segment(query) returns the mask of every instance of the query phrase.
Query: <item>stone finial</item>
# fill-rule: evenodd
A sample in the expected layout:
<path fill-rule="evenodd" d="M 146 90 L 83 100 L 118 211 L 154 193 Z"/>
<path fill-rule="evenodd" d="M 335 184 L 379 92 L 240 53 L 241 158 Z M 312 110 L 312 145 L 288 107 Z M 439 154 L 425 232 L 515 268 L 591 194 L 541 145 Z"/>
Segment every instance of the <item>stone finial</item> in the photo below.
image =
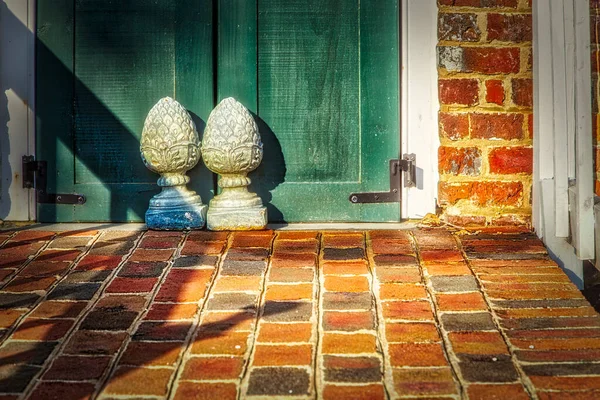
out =
<path fill-rule="evenodd" d="M 206 165 L 211 171 L 220 174 L 218 184 L 222 191 L 210 201 L 207 217 L 207 228 L 213 230 L 253 230 L 264 229 L 267 223 L 267 212 L 260 198 L 254 193 L 249 192 L 247 186 L 252 182 L 246 175 L 257 168 L 261 162 L 263 153 L 262 144 L 255 120 L 246 108 L 233 98 L 226 98 L 219 103 L 211 113 L 208 119 L 202 142 L 202 154 Z"/>
<path fill-rule="evenodd" d="M 199 229 L 204 226 L 207 206 L 203 204 L 200 196 L 186 187 L 190 179 L 185 173 L 195 166 L 200 159 L 199 138 L 195 125 L 190 116 L 183 106 L 173 99 L 167 97 L 160 100 L 150 111 L 145 121 L 140 144 L 140 149 L 143 162 L 151 170 L 162 175 L 156 183 L 162 187 L 162 191 L 150 200 L 150 206 L 145 215 L 146 223 L 149 229 L 166 230 L 191 229 Z"/>

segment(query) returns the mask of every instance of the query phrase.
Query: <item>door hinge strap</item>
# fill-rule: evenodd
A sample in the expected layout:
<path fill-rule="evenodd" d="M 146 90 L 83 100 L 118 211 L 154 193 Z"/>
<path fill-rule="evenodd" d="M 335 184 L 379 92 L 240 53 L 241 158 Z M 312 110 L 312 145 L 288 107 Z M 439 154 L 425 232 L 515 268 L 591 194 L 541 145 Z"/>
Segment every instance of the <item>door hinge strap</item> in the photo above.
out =
<path fill-rule="evenodd" d="M 86 201 L 86 196 L 79 194 L 63 194 L 47 193 L 47 161 L 36 161 L 33 156 L 23 156 L 22 159 L 23 183 L 23 188 L 35 189 L 36 193 L 36 199 L 38 203 L 60 204 L 73 205 L 83 205 Z"/>
<path fill-rule="evenodd" d="M 404 181 L 404 187 L 412 187 L 416 186 L 416 158 L 415 154 L 404 154 L 401 160 L 395 159 L 389 160 L 389 166 L 390 188 L 389 192 L 370 192 L 354 193 L 349 196 L 349 201 L 355 204 L 370 203 L 388 203 L 401 201 L 401 181 Z M 402 175 L 399 174 L 402 170 Z"/>

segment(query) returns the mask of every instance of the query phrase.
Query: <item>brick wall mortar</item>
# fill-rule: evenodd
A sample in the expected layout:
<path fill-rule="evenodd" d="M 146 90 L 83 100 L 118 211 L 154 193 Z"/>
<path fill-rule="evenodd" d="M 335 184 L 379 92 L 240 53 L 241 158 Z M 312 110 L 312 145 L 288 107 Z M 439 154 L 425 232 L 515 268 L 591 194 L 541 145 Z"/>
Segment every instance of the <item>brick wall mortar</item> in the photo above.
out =
<path fill-rule="evenodd" d="M 492 7 L 488 8 L 482 7 L 457 6 L 439 5 L 438 1 L 438 8 L 440 12 L 465 13 L 472 13 L 484 15 L 491 13 L 516 14 L 529 14 L 530 6 L 522 6 L 518 8 L 504 7 Z"/>
<path fill-rule="evenodd" d="M 438 203 L 446 220 L 457 217 L 477 225 L 493 225 L 497 222 L 514 220 L 516 224 L 530 223 L 531 207 L 532 131 L 532 77 L 531 58 L 532 34 L 531 5 L 529 0 L 488 2 L 461 2 L 469 6 L 453 6 L 450 1 L 438 0 L 438 68 L 440 91 L 440 135 L 439 168 L 440 179 Z M 448 184 L 474 184 L 478 182 L 483 185 L 479 193 L 471 193 L 476 198 L 465 198 L 451 204 L 444 201 Z M 504 200 L 498 190 L 484 187 L 495 183 L 520 185 L 519 198 L 515 202 L 514 193 L 507 193 Z"/>
<path fill-rule="evenodd" d="M 479 27 L 482 33 L 482 35 L 481 39 L 483 42 L 487 42 L 488 31 L 487 28 L 487 15 L 486 13 L 476 12 L 477 19 Z"/>
<path fill-rule="evenodd" d="M 317 237 L 318 244 L 317 253 L 317 258 L 315 272 L 315 287 L 316 305 L 315 316 L 316 322 L 313 329 L 313 334 L 316 340 L 314 348 L 314 372 L 311 383 L 315 389 L 316 393 L 322 392 L 324 386 L 322 383 L 324 380 L 324 360 L 322 355 L 323 339 L 324 331 L 321 326 L 321 320 L 323 316 L 323 306 L 324 298 L 323 294 L 324 278 L 321 268 L 321 261 L 318 255 L 321 253 L 323 247 L 323 235 L 319 234 Z"/>

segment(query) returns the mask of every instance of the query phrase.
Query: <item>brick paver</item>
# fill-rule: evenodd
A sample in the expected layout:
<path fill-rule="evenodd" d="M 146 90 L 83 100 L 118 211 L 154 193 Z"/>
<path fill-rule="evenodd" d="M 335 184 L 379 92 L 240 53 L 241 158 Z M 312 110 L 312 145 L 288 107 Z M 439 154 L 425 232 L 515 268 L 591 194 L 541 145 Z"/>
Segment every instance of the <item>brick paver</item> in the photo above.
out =
<path fill-rule="evenodd" d="M 548 255 L 541 242 L 530 233 L 459 235 L 441 228 L 406 231 L 375 231 L 145 232 L 100 230 L 57 232 L 35 230 L 3 231 L 0 235 L 0 398 L 48 399 L 117 398 L 222 399 L 247 398 L 356 399 L 438 398 L 443 399 L 600 399 L 600 317 Z"/>

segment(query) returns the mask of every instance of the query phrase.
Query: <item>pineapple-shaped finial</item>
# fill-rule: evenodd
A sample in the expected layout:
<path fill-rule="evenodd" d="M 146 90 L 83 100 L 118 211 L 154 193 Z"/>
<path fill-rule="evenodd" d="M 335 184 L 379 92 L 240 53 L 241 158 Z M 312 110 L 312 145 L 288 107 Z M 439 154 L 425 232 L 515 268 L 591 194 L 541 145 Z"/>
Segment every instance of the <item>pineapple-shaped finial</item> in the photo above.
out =
<path fill-rule="evenodd" d="M 186 184 L 191 180 L 185 173 L 197 164 L 200 158 L 199 139 L 195 125 L 189 114 L 181 104 L 169 97 L 160 100 L 150 111 L 145 121 L 140 144 L 140 150 L 143 162 L 151 170 L 162 175 L 156 183 L 162 187 L 162 191 L 150 200 L 150 206 L 146 214 L 146 223 L 149 229 L 199 229 L 205 224 L 206 206 L 195 192 L 187 189 Z"/>
<path fill-rule="evenodd" d="M 211 113 L 208 119 L 202 142 L 202 156 L 207 167 L 212 171 L 220 175 L 218 185 L 223 191 L 211 200 L 207 216 L 207 227 L 212 230 L 239 230 L 264 229 L 267 223 L 267 214 L 260 198 L 254 193 L 249 192 L 247 188 L 251 181 L 246 175 L 257 168 L 262 160 L 263 150 L 257 125 L 251 114 L 243 105 L 233 98 L 226 98 L 219 103 Z"/>

